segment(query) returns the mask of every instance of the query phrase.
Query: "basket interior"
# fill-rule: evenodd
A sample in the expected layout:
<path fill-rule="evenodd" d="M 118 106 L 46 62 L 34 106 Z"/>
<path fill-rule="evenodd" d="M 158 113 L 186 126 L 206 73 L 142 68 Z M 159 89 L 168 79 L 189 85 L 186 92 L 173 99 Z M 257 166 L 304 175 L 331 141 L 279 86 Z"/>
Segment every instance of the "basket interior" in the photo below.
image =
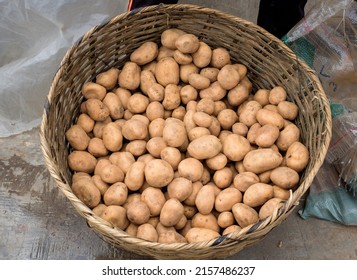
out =
<path fill-rule="evenodd" d="M 129 58 L 130 54 L 144 42 L 153 41 L 160 43 L 160 34 L 168 28 L 178 28 L 195 35 L 213 48 L 223 47 L 229 50 L 233 62 L 243 63 L 248 69 L 248 77 L 253 85 L 253 92 L 260 88 L 271 88 L 280 84 L 286 88 L 288 99 L 296 104 L 300 112 L 295 124 L 300 128 L 302 141 L 310 150 L 310 162 L 301 178 L 300 185 L 294 193 L 284 213 L 272 218 L 268 221 L 242 233 L 230 235 L 229 239 L 197 245 L 167 246 L 155 245 L 132 238 L 122 239 L 124 233 L 112 228 L 106 223 L 99 231 L 109 242 L 119 244 L 127 249 L 159 257 L 174 257 L 183 258 L 191 256 L 189 251 L 195 249 L 199 252 L 198 256 L 216 257 L 229 255 L 258 240 L 283 220 L 309 187 L 325 156 L 331 133 L 331 118 L 327 100 L 319 82 L 313 72 L 290 51 L 282 42 L 259 27 L 242 19 L 210 9 L 189 5 L 162 5 L 144 8 L 140 11 L 122 14 L 101 25 L 94 28 L 84 35 L 66 54 L 52 83 L 45 109 L 41 131 L 41 141 L 47 165 L 53 177 L 80 214 L 86 218 L 95 230 L 104 221 L 99 219 L 79 201 L 77 201 L 70 189 L 71 173 L 67 164 L 67 158 L 70 148 L 65 138 L 65 133 L 77 119 L 82 100 L 81 89 L 83 83 L 94 80 L 96 75 L 112 67 L 120 68 Z"/>

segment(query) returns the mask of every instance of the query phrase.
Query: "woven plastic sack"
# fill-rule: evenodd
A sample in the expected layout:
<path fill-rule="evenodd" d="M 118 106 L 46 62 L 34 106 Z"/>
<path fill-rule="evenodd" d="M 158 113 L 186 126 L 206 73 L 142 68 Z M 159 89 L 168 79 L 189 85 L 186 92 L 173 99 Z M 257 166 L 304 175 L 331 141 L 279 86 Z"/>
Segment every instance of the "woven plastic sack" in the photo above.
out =
<path fill-rule="evenodd" d="M 315 217 L 348 225 L 357 225 L 357 112 L 357 97 L 356 93 L 357 83 L 357 2 L 352 0 L 327 0 L 319 3 L 306 14 L 305 18 L 284 36 L 283 41 L 315 70 L 330 101 L 333 120 L 331 143 L 326 157 L 326 161 L 316 176 L 312 185 L 304 207 L 299 214 L 304 218 Z"/>
<path fill-rule="evenodd" d="M 60 62 L 68 48 L 85 32 L 97 24 L 126 10 L 127 1 L 107 0 L 96 1 L 92 0 L 61 0 L 53 1 L 31 0 L 0 0 L 0 100 L 0 137 L 12 135 L 32 128 L 40 124 L 43 109 L 43 105 L 54 75 Z"/>

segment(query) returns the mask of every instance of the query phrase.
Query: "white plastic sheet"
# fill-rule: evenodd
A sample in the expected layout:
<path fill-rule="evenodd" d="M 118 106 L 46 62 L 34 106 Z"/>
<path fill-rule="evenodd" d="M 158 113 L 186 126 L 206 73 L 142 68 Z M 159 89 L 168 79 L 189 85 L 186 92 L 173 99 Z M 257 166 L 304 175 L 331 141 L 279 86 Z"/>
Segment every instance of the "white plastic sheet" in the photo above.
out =
<path fill-rule="evenodd" d="M 63 0 L 49 1 L 37 0 L 0 0 L 0 126 L 0 137 L 4 137 L 31 129 L 40 124 L 43 110 L 43 106 L 53 78 L 66 51 L 75 41 L 91 28 L 114 16 L 126 12 L 128 0 Z"/>

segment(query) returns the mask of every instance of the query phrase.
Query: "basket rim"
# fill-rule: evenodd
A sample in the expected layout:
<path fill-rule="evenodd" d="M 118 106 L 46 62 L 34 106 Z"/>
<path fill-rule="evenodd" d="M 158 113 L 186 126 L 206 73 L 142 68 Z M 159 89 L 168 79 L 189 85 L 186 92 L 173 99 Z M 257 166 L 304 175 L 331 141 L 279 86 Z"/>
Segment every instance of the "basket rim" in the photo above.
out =
<path fill-rule="evenodd" d="M 52 178 L 80 215 L 86 219 L 89 226 L 96 225 L 102 228 L 107 232 L 116 237 L 125 237 L 125 242 L 135 245 L 139 245 L 164 251 L 169 250 L 201 249 L 225 243 L 240 242 L 261 231 L 270 226 L 274 227 L 276 224 L 280 224 L 285 218 L 298 204 L 300 199 L 310 186 L 316 174 L 322 165 L 327 152 L 331 137 L 331 112 L 328 104 L 328 100 L 324 90 L 314 71 L 287 46 L 282 41 L 259 26 L 249 21 L 222 11 L 197 5 L 187 4 L 175 4 L 169 5 L 161 4 L 159 5 L 149 6 L 120 14 L 95 26 L 89 30 L 81 37 L 67 50 L 53 79 L 47 96 L 42 117 L 40 132 L 40 143 L 45 162 Z M 298 187 L 294 193 L 290 192 L 290 197 L 284 204 L 282 211 L 276 212 L 271 216 L 257 223 L 244 228 L 242 230 L 208 241 L 193 243 L 180 243 L 166 244 L 155 242 L 151 242 L 129 235 L 125 231 L 115 228 L 108 222 L 95 215 L 90 208 L 86 206 L 72 193 L 71 188 L 61 176 L 55 161 L 51 156 L 51 143 L 48 142 L 45 135 L 51 103 L 55 95 L 55 88 L 62 74 L 62 66 L 69 61 L 72 54 L 78 46 L 90 38 L 91 35 L 107 25 L 124 19 L 137 14 L 163 9 L 183 9 L 181 8 L 189 9 L 199 12 L 213 13 L 216 16 L 228 18 L 228 19 L 245 25 L 256 30 L 281 47 L 288 56 L 293 59 L 308 73 L 316 86 L 325 106 L 327 119 L 327 123 L 323 148 L 319 153 L 314 166 L 304 180 Z"/>

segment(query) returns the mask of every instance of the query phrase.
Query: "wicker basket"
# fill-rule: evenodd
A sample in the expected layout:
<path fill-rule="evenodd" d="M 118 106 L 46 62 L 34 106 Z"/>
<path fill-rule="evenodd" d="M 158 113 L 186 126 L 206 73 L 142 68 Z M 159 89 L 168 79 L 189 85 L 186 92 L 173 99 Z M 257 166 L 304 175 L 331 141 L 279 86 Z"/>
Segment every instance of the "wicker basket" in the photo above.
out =
<path fill-rule="evenodd" d="M 256 25 L 231 15 L 203 7 L 181 4 L 152 6 L 120 15 L 90 30 L 73 46 L 68 51 L 62 61 L 60 67 L 53 80 L 44 112 L 41 129 L 41 143 L 47 167 L 59 188 L 70 201 L 81 216 L 85 218 L 89 226 L 107 241 L 123 249 L 143 255 L 148 255 L 160 259 L 194 259 L 225 258 L 260 240 L 287 217 L 298 203 L 303 194 L 307 191 L 322 163 L 326 154 L 331 134 L 331 117 L 328 101 L 319 81 L 312 70 L 296 57 L 294 53 L 275 37 Z M 208 242 L 185 244 L 164 244 L 149 242 L 128 235 L 124 232 L 114 228 L 107 222 L 98 217 L 73 194 L 70 187 L 71 173 L 67 164 L 67 158 L 70 148 L 65 138 L 65 132 L 76 120 L 79 114 L 79 106 L 82 101 L 81 88 L 83 83 L 94 79 L 97 74 L 112 67 L 122 67 L 134 50 L 145 41 L 153 41 L 160 42 L 160 35 L 165 29 L 175 27 L 194 34 L 213 48 L 223 47 L 229 50 L 233 61 L 245 64 L 249 71 L 248 77 L 253 82 L 253 91 L 259 88 L 271 88 L 276 85 L 284 85 L 288 93 L 288 99 L 294 102 L 301 110 L 295 124 L 301 129 L 302 142 L 309 148 L 311 159 L 301 179 L 299 187 L 294 191 L 282 209 L 263 221 L 252 226 Z"/>

